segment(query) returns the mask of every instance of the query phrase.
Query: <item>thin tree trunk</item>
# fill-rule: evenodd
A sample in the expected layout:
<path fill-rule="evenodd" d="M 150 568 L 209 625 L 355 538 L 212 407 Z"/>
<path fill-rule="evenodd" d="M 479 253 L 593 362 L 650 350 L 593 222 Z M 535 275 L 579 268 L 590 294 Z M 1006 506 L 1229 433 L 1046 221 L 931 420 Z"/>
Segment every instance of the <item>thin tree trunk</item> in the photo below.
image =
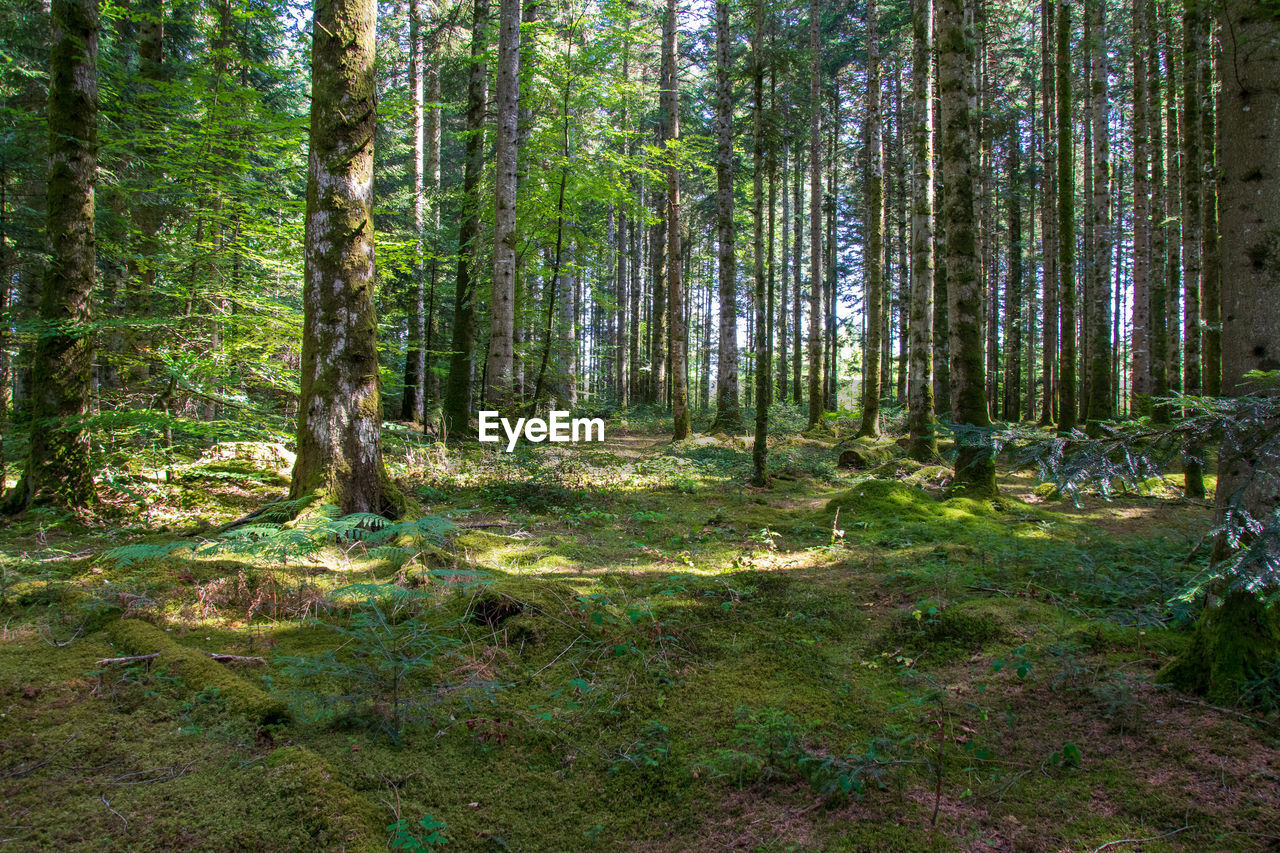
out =
<path fill-rule="evenodd" d="M 734 166 L 732 121 L 733 107 L 730 80 L 730 56 L 729 7 L 728 0 L 716 0 L 716 109 L 714 122 L 716 141 L 716 219 L 719 283 L 719 334 L 716 403 L 716 416 L 710 431 L 740 432 L 743 427 L 739 401 L 736 257 L 734 214 Z"/>
<path fill-rule="evenodd" d="M 471 62 L 468 90 L 467 131 L 465 146 L 462 211 L 459 235 L 459 253 L 455 291 L 453 343 L 444 404 L 445 428 L 450 435 L 459 435 L 470 431 L 471 394 L 475 337 L 475 311 L 474 300 L 478 266 L 477 254 L 481 231 L 479 191 L 484 159 L 484 123 L 487 94 L 486 44 L 490 0 L 475 0 L 472 36 L 470 52 Z"/>
<path fill-rule="evenodd" d="M 1009 236 L 1009 276 L 1005 293 L 1005 368 L 1003 414 L 1004 419 L 1015 423 L 1021 420 L 1021 385 L 1023 268 L 1022 193 L 1023 186 L 1022 171 L 1021 126 L 1020 117 L 1014 116 L 1009 143 Z"/>
<path fill-rule="evenodd" d="M 908 424 L 910 439 L 909 456 L 924 463 L 937 457 L 933 386 L 933 285 L 934 273 L 933 240 L 933 82 L 931 63 L 933 48 L 933 0 L 911 0 L 912 29 L 911 152 L 912 175 L 911 236 L 911 292 L 909 330 L 910 340 L 909 411 Z"/>
<path fill-rule="evenodd" d="M 1150 140 L 1146 64 L 1146 4 L 1151 0 L 1132 0 L 1131 26 L 1133 54 L 1133 123 L 1134 131 L 1133 154 L 1133 291 L 1131 321 L 1132 333 L 1130 373 L 1131 377 L 1131 409 L 1134 414 L 1149 414 L 1151 389 L 1151 303 L 1150 284 L 1152 215 L 1151 192 L 1148 169 Z"/>
<path fill-rule="evenodd" d="M 767 443 L 769 390 L 772 372 L 768 359 L 768 345 L 767 302 L 769 295 L 766 289 L 764 231 L 764 179 L 763 59 L 761 55 L 764 38 L 764 3 L 758 3 L 755 10 L 755 33 L 752 45 L 753 109 L 753 237 L 754 272 L 755 425 L 752 453 L 754 485 L 763 486 L 767 480 Z"/>
<path fill-rule="evenodd" d="M 884 150 L 880 92 L 881 87 L 879 45 L 875 0 L 868 0 L 866 8 L 867 44 L 867 122 L 868 126 L 867 245 L 865 260 L 866 290 L 866 321 L 867 329 L 865 369 L 862 397 L 863 414 L 857 435 L 861 437 L 876 437 L 880 434 L 879 409 L 882 392 L 882 333 L 885 317 L 883 272 L 885 263 L 885 251 L 883 243 L 885 220 L 884 183 L 885 154 Z"/>
<path fill-rule="evenodd" d="M 1112 373 L 1111 237 L 1110 204 L 1111 195 L 1109 130 L 1108 59 L 1105 29 L 1105 0 L 1091 0 L 1092 60 L 1091 98 L 1093 139 L 1093 196 L 1091 202 L 1093 241 L 1093 255 L 1090 273 L 1094 282 L 1092 298 L 1087 305 L 1091 334 L 1089 379 L 1090 383 L 1088 421 L 1093 430 L 1099 422 L 1113 418 Z"/>
<path fill-rule="evenodd" d="M 822 106 L 820 88 L 819 0 L 809 0 L 809 38 L 810 60 L 809 92 L 810 228 L 809 336 L 808 345 L 808 424 L 811 428 L 819 423 L 823 416 L 822 365 L 823 286 L 821 150 L 819 129 Z"/>
<path fill-rule="evenodd" d="M 489 350 L 488 354 L 486 395 L 489 403 L 505 413 L 514 406 L 514 361 L 516 218 L 517 163 L 521 0 L 500 0 L 496 95 L 497 115 L 495 165 L 494 249 Z"/>
<path fill-rule="evenodd" d="M 405 308 L 408 321 L 406 354 L 400 420 L 422 423 L 425 417 L 424 383 L 426 368 L 424 333 L 426 308 L 424 285 L 423 247 L 425 214 L 424 145 L 424 111 L 422 46 L 420 0 L 409 0 L 409 79 L 411 106 L 411 160 L 413 193 L 411 226 L 414 244 L 410 280 Z"/>
<path fill-rule="evenodd" d="M 678 146 L 680 136 L 678 91 L 679 75 L 676 52 L 677 32 L 677 0 L 668 0 L 666 19 L 664 23 L 664 51 L 666 55 L 667 81 L 664 92 L 667 129 L 666 148 L 668 267 L 667 277 L 669 292 L 668 304 L 671 320 L 671 394 L 673 417 L 673 440 L 681 440 L 688 437 L 690 430 L 687 384 L 687 333 L 683 302 L 683 262 L 680 221 L 680 185 L 679 164 L 671 149 Z"/>
<path fill-rule="evenodd" d="M 1186 0 L 1184 5 L 1182 74 L 1183 100 L 1181 122 L 1183 194 L 1182 233 L 1183 247 L 1183 393 L 1197 396 L 1203 392 L 1201 365 L 1200 302 L 1203 238 L 1203 167 L 1201 147 L 1201 94 L 1199 90 L 1199 66 L 1204 47 L 1202 43 L 1204 11 L 1200 7 L 1201 0 Z M 1197 458 L 1197 449 L 1191 449 L 1184 464 L 1184 490 L 1189 497 L 1204 498 L 1203 466 Z"/>
<path fill-rule="evenodd" d="M 1057 238 L 1059 254 L 1058 277 L 1060 324 L 1059 397 L 1058 430 L 1067 435 L 1077 427 L 1077 350 L 1075 256 L 1075 177 L 1071 81 L 1071 4 L 1065 0 L 1058 0 L 1057 15 L 1056 97 L 1058 234 Z"/>
<path fill-rule="evenodd" d="M 1059 303 L 1057 192 L 1057 162 L 1055 142 L 1055 104 L 1053 56 L 1053 45 L 1056 32 L 1054 11 L 1056 0 L 1041 0 L 1041 88 L 1043 93 L 1042 134 L 1042 239 L 1043 243 L 1042 302 L 1044 314 L 1042 348 L 1042 375 L 1043 397 L 1038 424 L 1043 427 L 1056 423 L 1058 413 L 1056 405 L 1058 397 Z"/>

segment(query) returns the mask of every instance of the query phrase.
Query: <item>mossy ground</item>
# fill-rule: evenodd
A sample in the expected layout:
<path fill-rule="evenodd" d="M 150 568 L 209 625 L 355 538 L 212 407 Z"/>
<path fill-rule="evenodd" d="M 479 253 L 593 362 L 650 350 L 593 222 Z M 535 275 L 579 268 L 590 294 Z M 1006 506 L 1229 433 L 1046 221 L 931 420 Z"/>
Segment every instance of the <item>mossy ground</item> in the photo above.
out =
<path fill-rule="evenodd" d="M 1004 473 L 1000 500 L 943 499 L 947 469 L 892 466 L 872 473 L 838 471 L 833 443 L 811 438 L 777 441 L 770 488 L 749 488 L 750 456 L 733 439 L 671 443 L 635 427 L 598 446 L 492 454 L 475 448 L 413 448 L 391 458 L 394 476 L 430 513 L 452 512 L 461 528 L 444 547 L 422 547 L 402 567 L 350 540 L 314 552 L 172 554 L 123 564 L 101 556 L 124 543 L 172 544 L 179 530 L 206 529 L 280 495 L 283 486 L 268 462 L 219 460 L 169 479 L 137 477 L 130 496 L 106 495 L 120 514 L 92 522 L 30 514 L 0 530 L 4 614 L 0 635 L 0 837 L 11 850 L 385 850 L 397 816 L 412 826 L 426 814 L 444 822 L 450 850 L 1091 850 L 1110 841 L 1167 835 L 1140 850 L 1268 849 L 1280 835 L 1280 742 L 1274 721 L 1200 704 L 1153 685 L 1152 676 L 1187 644 L 1189 608 L 1168 603 L 1199 565 L 1183 561 L 1209 524 L 1205 508 L 1162 495 L 1071 503 L 1040 498 L 1025 475 Z M 419 592 L 400 607 L 384 600 L 392 625 L 419 624 L 434 656 L 400 684 L 404 729 L 390 733 L 390 699 L 346 700 L 341 676 L 306 666 L 332 650 L 349 668 L 362 660 L 349 633 L 360 607 L 331 591 L 354 582 L 394 582 Z M 200 684 L 202 667 L 163 659 L 170 642 L 191 650 L 264 657 L 268 664 L 221 664 L 233 677 Z M 154 662 L 98 666 L 99 659 L 140 652 L 148 633 L 132 631 L 129 650 L 110 645 L 119 617 L 153 623 L 164 635 Z M 244 713 L 237 682 L 291 706 L 290 720 L 260 725 Z"/>

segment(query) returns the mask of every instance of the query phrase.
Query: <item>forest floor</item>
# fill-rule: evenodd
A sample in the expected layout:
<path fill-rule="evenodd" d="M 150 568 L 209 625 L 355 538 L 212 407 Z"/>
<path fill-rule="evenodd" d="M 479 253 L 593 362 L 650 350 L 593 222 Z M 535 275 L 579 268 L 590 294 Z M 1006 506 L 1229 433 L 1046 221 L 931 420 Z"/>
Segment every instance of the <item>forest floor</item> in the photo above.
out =
<path fill-rule="evenodd" d="M 177 466 L 166 476 L 136 471 L 103 477 L 104 512 L 91 519 L 32 513 L 0 528 L 0 850 L 833 850 L 1184 851 L 1274 849 L 1280 837 L 1280 728 L 1275 718 L 1210 706 L 1155 686 L 1152 676 L 1186 644 L 1190 609 L 1176 595 L 1203 563 L 1186 559 L 1210 525 L 1207 507 L 1168 495 L 1052 500 L 1025 473 L 1002 471 L 1000 501 L 942 500 L 946 469 L 892 461 L 872 471 L 837 470 L 833 443 L 790 435 L 774 442 L 770 487 L 749 488 L 746 442 L 708 436 L 677 444 L 638 425 L 611 425 L 608 443 L 494 453 L 475 444 L 446 451 L 390 437 L 387 454 L 394 476 L 421 504 L 423 518 L 375 531 L 367 520 L 313 514 L 297 524 L 262 523 L 221 537 L 215 527 L 283 494 L 288 454 L 246 445 Z M 206 652 L 261 659 L 220 662 Z"/>

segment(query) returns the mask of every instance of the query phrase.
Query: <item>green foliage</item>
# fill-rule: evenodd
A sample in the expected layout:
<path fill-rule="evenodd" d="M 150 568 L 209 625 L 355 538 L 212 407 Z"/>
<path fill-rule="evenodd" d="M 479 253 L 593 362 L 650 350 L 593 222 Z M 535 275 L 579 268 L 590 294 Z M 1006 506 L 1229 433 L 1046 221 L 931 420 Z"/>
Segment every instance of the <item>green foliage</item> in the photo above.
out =
<path fill-rule="evenodd" d="M 440 665 L 461 643 L 447 632 L 452 625 L 433 625 L 420 608 L 425 594 L 390 585 L 373 587 L 364 585 L 339 590 L 334 596 L 357 595 L 360 604 L 345 623 L 325 622 L 317 623 L 334 634 L 336 646 L 317 655 L 281 657 L 284 674 L 299 685 L 293 690 L 294 707 L 301 718 L 324 723 L 343 721 L 380 730 L 399 743 L 405 725 L 424 721 L 426 710 L 438 701 L 437 685 L 430 676 L 439 673 Z"/>
<path fill-rule="evenodd" d="M 390 846 L 393 850 L 402 850 L 411 853 L 425 853 L 450 842 L 443 832 L 447 827 L 446 822 L 437 819 L 430 813 L 419 819 L 416 826 L 410 824 L 408 820 L 402 818 L 387 827 L 387 831 L 391 833 Z"/>

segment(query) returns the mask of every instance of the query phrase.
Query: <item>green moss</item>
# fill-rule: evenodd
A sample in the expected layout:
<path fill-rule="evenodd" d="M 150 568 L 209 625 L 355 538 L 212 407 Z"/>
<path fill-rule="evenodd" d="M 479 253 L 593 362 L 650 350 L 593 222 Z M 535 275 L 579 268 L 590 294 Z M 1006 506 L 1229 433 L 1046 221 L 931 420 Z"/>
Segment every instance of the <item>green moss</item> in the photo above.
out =
<path fill-rule="evenodd" d="M 1187 692 L 1204 696 L 1212 703 L 1234 706 L 1240 699 L 1242 689 L 1249 683 L 1264 677 L 1269 667 L 1274 668 L 1280 641 L 1280 608 L 1267 608 L 1252 592 L 1234 591 L 1225 598 L 1220 605 L 1207 611 L 1198 622 L 1191 642 L 1185 653 L 1164 668 L 1157 676 L 1157 681 Z"/>
<path fill-rule="evenodd" d="M 266 764 L 274 797 L 287 803 L 294 799 L 295 819 L 299 819 L 308 831 L 314 843 L 313 849 L 385 850 L 385 823 L 389 823 L 369 799 L 362 796 L 340 781 L 335 773 L 319 755 L 303 747 L 291 746 L 277 749 L 267 756 Z"/>
<path fill-rule="evenodd" d="M 863 470 L 882 465 L 892 459 L 896 459 L 904 455 L 904 451 L 896 442 L 864 438 L 860 438 L 839 445 L 838 464 L 842 467 L 852 468 L 856 470 Z"/>
<path fill-rule="evenodd" d="M 201 652 L 178 644 L 163 631 L 149 623 L 134 619 L 120 619 L 107 626 L 107 633 L 121 656 L 147 654 L 159 652 L 161 659 L 171 672 L 179 676 L 190 691 L 199 692 L 211 687 L 219 690 L 226 703 L 228 709 L 261 724 L 275 723 L 287 720 L 288 712 L 284 703 L 235 675 L 226 667 Z"/>

